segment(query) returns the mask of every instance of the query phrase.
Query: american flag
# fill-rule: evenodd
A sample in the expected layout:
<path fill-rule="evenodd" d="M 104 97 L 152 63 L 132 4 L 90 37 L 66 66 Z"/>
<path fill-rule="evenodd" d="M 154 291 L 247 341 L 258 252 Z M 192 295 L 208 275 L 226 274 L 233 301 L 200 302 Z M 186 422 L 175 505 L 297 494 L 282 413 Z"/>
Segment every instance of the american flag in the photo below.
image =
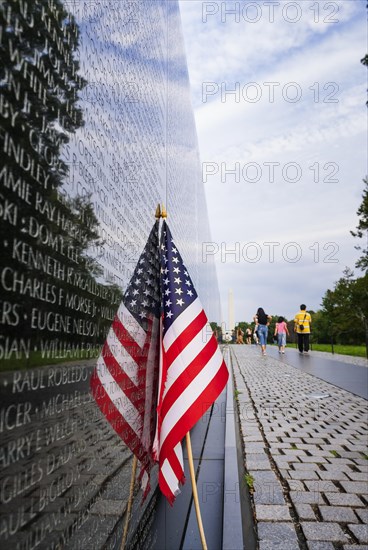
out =
<path fill-rule="evenodd" d="M 208 332 L 208 320 L 180 255 L 173 241 L 169 228 L 164 220 L 160 245 L 161 265 L 161 287 L 163 307 L 162 337 L 158 404 L 157 411 L 158 417 L 154 449 L 154 454 L 159 463 L 159 483 L 161 491 L 172 504 L 179 491 L 179 484 L 185 482 L 181 441 L 222 392 L 228 380 L 228 371 L 212 331 Z"/>
<path fill-rule="evenodd" d="M 156 417 L 160 332 L 160 264 L 158 235 L 159 225 L 158 220 L 154 225 L 114 319 L 91 379 L 91 391 L 101 411 L 119 435 L 141 463 L 142 486 L 146 495 L 149 489 L 149 473 L 153 464 L 152 447 L 156 425 Z"/>

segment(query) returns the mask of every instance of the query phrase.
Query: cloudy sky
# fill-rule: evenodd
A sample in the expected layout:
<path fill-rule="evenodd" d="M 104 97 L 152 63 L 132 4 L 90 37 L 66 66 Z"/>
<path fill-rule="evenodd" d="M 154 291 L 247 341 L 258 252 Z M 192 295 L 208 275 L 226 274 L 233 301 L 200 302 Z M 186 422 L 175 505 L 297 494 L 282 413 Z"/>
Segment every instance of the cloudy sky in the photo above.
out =
<path fill-rule="evenodd" d="M 357 224 L 356 211 L 361 202 L 366 167 L 366 68 L 359 62 L 366 52 L 366 0 L 318 1 L 283 1 L 203 2 L 195 0 L 180 0 L 180 6 L 203 173 L 213 242 L 203 244 L 203 260 L 213 255 L 216 263 L 224 320 L 227 321 L 228 290 L 233 288 L 236 320 L 250 320 L 258 307 L 262 307 L 269 313 L 292 317 L 303 301 L 309 309 L 318 309 L 325 291 L 340 277 L 345 266 L 353 267 L 358 254 L 354 247 L 356 243 L 350 232 Z"/>

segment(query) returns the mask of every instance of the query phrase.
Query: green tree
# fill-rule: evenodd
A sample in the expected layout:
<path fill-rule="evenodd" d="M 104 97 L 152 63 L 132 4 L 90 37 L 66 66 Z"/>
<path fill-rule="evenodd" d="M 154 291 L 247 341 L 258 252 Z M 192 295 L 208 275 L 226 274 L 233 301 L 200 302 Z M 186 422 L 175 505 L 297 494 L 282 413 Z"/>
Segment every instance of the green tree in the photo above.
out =
<path fill-rule="evenodd" d="M 322 300 L 322 314 L 327 320 L 328 334 L 331 339 L 341 343 L 360 343 L 365 340 L 368 355 L 368 273 L 364 277 L 354 278 L 354 273 L 347 267 L 343 273 L 343 277 L 336 282 L 333 290 L 327 290 Z"/>
<path fill-rule="evenodd" d="M 362 254 L 354 266 L 362 270 L 367 270 L 368 266 L 368 177 L 363 180 L 365 184 L 365 188 L 363 191 L 362 203 L 357 211 L 357 214 L 359 218 L 359 221 L 355 231 L 349 231 L 355 237 L 364 240 L 365 244 L 362 246 L 356 246 L 355 248 L 362 251 Z"/>

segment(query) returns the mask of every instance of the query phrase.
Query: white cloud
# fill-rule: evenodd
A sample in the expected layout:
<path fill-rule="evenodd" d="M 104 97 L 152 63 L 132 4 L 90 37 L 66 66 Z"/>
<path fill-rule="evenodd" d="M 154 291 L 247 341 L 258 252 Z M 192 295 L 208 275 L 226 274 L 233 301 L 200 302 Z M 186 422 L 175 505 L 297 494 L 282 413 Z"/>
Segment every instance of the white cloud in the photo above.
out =
<path fill-rule="evenodd" d="M 360 61 L 365 52 L 364 1 L 329 3 L 340 8 L 335 15 L 327 11 L 325 2 L 319 2 L 320 24 L 313 23 L 316 2 L 299 2 L 304 14 L 299 23 L 291 24 L 282 18 L 272 24 L 265 17 L 254 25 L 242 21 L 235 23 L 229 18 L 222 24 L 220 16 L 208 17 L 208 23 L 202 23 L 202 3 L 195 1 L 181 1 L 181 7 L 201 157 L 203 162 L 212 162 L 218 173 L 208 177 L 205 187 L 213 241 L 231 246 L 236 243 L 280 241 L 280 250 L 284 244 L 296 240 L 303 250 L 303 258 L 295 263 L 282 259 L 278 263 L 221 261 L 221 257 L 216 258 L 223 312 L 227 313 L 227 292 L 231 286 L 234 290 L 237 319 L 249 320 L 260 305 L 273 312 L 290 316 L 303 300 L 317 310 L 324 292 L 340 277 L 345 264 L 353 268 L 357 255 L 349 230 L 356 226 L 356 211 L 360 203 L 366 167 L 366 147 L 365 102 L 366 72 Z M 263 92 L 260 100 L 254 103 L 229 95 L 221 97 L 221 82 L 231 90 L 238 81 L 241 89 L 250 82 L 257 82 Z M 326 255 L 332 250 L 324 247 L 336 242 L 339 263 L 313 261 L 314 243 L 318 243 L 320 253 Z M 282 88 L 290 82 L 296 82 L 302 92 L 300 100 L 294 104 L 283 97 Z M 214 82 L 218 87 L 218 93 L 208 97 L 208 103 L 202 103 L 202 82 Z M 246 179 L 255 176 L 251 169 L 244 178 L 243 170 L 250 163 L 258 163 L 262 177 L 252 183 Z M 276 82 L 274 103 L 270 102 L 266 82 Z M 235 168 L 235 162 L 240 166 L 240 182 L 224 170 Z M 269 179 L 269 162 L 276 162 L 274 182 Z M 293 182 L 293 162 L 301 171 L 300 180 Z M 322 22 L 329 17 L 338 19 L 337 23 Z"/>

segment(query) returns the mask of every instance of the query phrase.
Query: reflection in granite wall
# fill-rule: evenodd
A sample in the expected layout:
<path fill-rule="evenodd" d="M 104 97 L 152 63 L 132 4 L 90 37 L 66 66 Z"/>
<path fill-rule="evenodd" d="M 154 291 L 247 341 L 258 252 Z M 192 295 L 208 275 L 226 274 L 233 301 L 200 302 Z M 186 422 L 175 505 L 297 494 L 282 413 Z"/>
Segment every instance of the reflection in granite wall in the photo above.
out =
<path fill-rule="evenodd" d="M 210 240 L 180 24 L 177 2 L 160 0 L 118 1 L 3 0 L 0 10 L 0 149 L 0 215 L 1 241 L 0 300 L 0 547 L 9 549 L 30 550 L 34 548 L 119 548 L 130 477 L 131 454 L 100 413 L 88 390 L 90 376 L 114 315 L 154 221 L 153 213 L 158 202 L 167 203 L 170 225 L 211 319 L 220 321 L 217 284 L 213 265 L 201 263 L 201 241 Z M 131 547 L 150 547 L 146 538 L 153 516 L 155 496 L 141 507 L 139 494 L 135 500 L 131 529 Z"/>

